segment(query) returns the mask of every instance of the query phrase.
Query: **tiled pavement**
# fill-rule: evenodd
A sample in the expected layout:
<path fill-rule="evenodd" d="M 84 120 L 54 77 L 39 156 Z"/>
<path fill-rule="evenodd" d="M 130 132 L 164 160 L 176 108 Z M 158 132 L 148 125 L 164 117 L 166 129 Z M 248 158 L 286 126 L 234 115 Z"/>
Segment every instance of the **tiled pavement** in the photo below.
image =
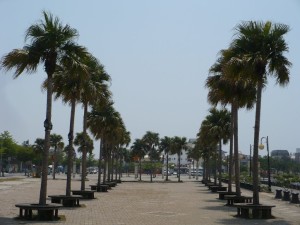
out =
<path fill-rule="evenodd" d="M 59 210 L 59 215 L 63 215 L 64 219 L 60 221 L 48 222 L 24 221 L 16 220 L 15 217 L 18 216 L 18 210 L 14 205 L 18 203 L 36 203 L 38 200 L 40 184 L 39 179 L 31 178 L 27 178 L 16 181 L 12 181 L 0 182 L 0 225 L 23 224 L 48 225 L 46 224 L 83 225 L 168 225 L 228 224 L 232 225 L 239 224 L 296 225 L 300 224 L 300 206 L 274 199 L 274 194 L 260 193 L 260 203 L 271 204 L 277 205 L 273 210 L 273 214 L 277 218 L 268 220 L 247 220 L 234 217 L 236 213 L 236 209 L 231 207 L 224 206 L 225 202 L 217 199 L 217 194 L 210 193 L 205 186 L 186 176 L 182 176 L 183 183 L 142 182 L 141 183 L 133 182 L 123 182 L 111 190 L 107 193 L 95 193 L 96 199 L 92 200 L 83 200 L 80 202 L 82 206 L 77 208 L 63 208 Z M 48 195 L 59 194 L 64 194 L 65 190 L 65 175 L 60 175 L 57 180 L 48 179 Z M 97 175 L 89 175 L 89 180 L 86 184 L 87 187 L 96 182 Z M 79 177 L 72 181 L 72 189 L 79 189 L 80 185 Z M 122 179 L 126 181 L 134 181 L 133 174 L 129 177 L 125 176 Z M 251 196 L 251 192 L 242 189 L 243 195 Z M 162 177 L 157 177 L 153 181 L 162 181 Z M 143 181 L 149 181 L 149 177 L 144 176 Z M 174 182 L 177 178 L 171 177 Z"/>

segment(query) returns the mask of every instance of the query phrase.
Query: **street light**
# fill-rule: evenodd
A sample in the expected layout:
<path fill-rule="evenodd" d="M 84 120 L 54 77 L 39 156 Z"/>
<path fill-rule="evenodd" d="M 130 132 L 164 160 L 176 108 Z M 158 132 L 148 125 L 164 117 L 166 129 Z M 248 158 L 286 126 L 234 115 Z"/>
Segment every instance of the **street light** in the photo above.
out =
<path fill-rule="evenodd" d="M 268 136 L 266 137 L 262 137 L 261 139 L 261 143 L 258 147 L 260 148 L 258 149 L 264 149 L 264 145 L 262 144 L 262 140 L 265 139 L 267 146 L 267 155 L 268 171 L 268 190 L 271 191 L 271 185 L 270 170 L 270 161 L 269 157 L 270 159 L 269 154 L 269 145 Z"/>
<path fill-rule="evenodd" d="M 252 164 L 251 160 L 252 150 L 252 146 L 250 143 L 250 151 L 249 164 L 249 174 L 250 178 L 252 174 Z"/>

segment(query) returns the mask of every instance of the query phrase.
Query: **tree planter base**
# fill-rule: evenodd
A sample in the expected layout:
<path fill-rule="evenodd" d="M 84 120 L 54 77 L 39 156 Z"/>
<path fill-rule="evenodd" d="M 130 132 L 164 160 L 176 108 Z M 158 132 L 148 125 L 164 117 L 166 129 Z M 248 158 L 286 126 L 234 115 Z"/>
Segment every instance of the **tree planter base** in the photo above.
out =
<path fill-rule="evenodd" d="M 245 204 L 239 203 L 232 206 L 237 208 L 237 217 L 245 218 L 250 219 L 269 219 L 273 218 L 272 213 L 272 208 L 276 206 L 270 205 L 261 205 Z"/>
<path fill-rule="evenodd" d="M 34 204 L 23 203 L 21 204 L 16 204 L 15 206 L 19 208 L 19 217 L 20 219 L 33 220 L 41 220 L 46 221 L 53 220 L 57 220 L 59 219 L 58 214 L 58 210 L 61 206 L 62 205 L 51 203 L 53 204 L 48 204 L 44 205 Z M 37 211 L 37 215 L 35 215 L 34 216 L 33 211 Z"/>
<path fill-rule="evenodd" d="M 280 189 L 276 189 L 275 199 L 282 199 L 282 190 Z"/>

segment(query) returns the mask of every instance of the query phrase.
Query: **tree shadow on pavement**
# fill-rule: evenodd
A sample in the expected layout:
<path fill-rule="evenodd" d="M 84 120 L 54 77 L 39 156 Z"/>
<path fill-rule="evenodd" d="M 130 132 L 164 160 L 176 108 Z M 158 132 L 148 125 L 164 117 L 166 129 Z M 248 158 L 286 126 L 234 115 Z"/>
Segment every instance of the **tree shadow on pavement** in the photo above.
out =
<path fill-rule="evenodd" d="M 240 218 L 233 216 L 232 219 L 222 219 L 218 221 L 218 224 L 231 225 L 241 225 L 239 224 L 248 225 L 254 225 L 252 224 L 259 225 L 292 225 L 292 223 L 279 219 L 270 219 L 266 220 L 262 219 L 263 220 L 253 219 L 246 219 Z"/>
<path fill-rule="evenodd" d="M 15 218 L 1 217 L 0 218 L 0 224 L 3 225 L 10 225 L 17 224 L 17 219 Z"/>
<path fill-rule="evenodd" d="M 221 205 L 217 206 L 205 206 L 204 208 L 208 210 L 212 210 L 214 211 L 219 210 L 229 212 L 236 212 L 236 209 L 234 208 L 228 207 Z"/>

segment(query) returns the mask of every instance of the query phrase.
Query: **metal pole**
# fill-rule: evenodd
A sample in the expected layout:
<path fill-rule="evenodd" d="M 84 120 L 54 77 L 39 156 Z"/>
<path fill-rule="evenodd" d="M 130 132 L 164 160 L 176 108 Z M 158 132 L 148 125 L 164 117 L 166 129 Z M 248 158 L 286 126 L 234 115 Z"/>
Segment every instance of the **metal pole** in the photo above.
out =
<path fill-rule="evenodd" d="M 252 146 L 250 143 L 250 152 L 249 165 L 249 176 L 251 177 L 252 172 L 252 168 L 251 157 L 252 150 Z"/>
<path fill-rule="evenodd" d="M 271 190 L 271 184 L 270 169 L 270 161 L 269 150 L 269 146 L 268 135 L 266 138 L 267 148 L 267 152 L 268 156 L 267 154 L 268 166 L 268 188 L 270 192 Z"/>

